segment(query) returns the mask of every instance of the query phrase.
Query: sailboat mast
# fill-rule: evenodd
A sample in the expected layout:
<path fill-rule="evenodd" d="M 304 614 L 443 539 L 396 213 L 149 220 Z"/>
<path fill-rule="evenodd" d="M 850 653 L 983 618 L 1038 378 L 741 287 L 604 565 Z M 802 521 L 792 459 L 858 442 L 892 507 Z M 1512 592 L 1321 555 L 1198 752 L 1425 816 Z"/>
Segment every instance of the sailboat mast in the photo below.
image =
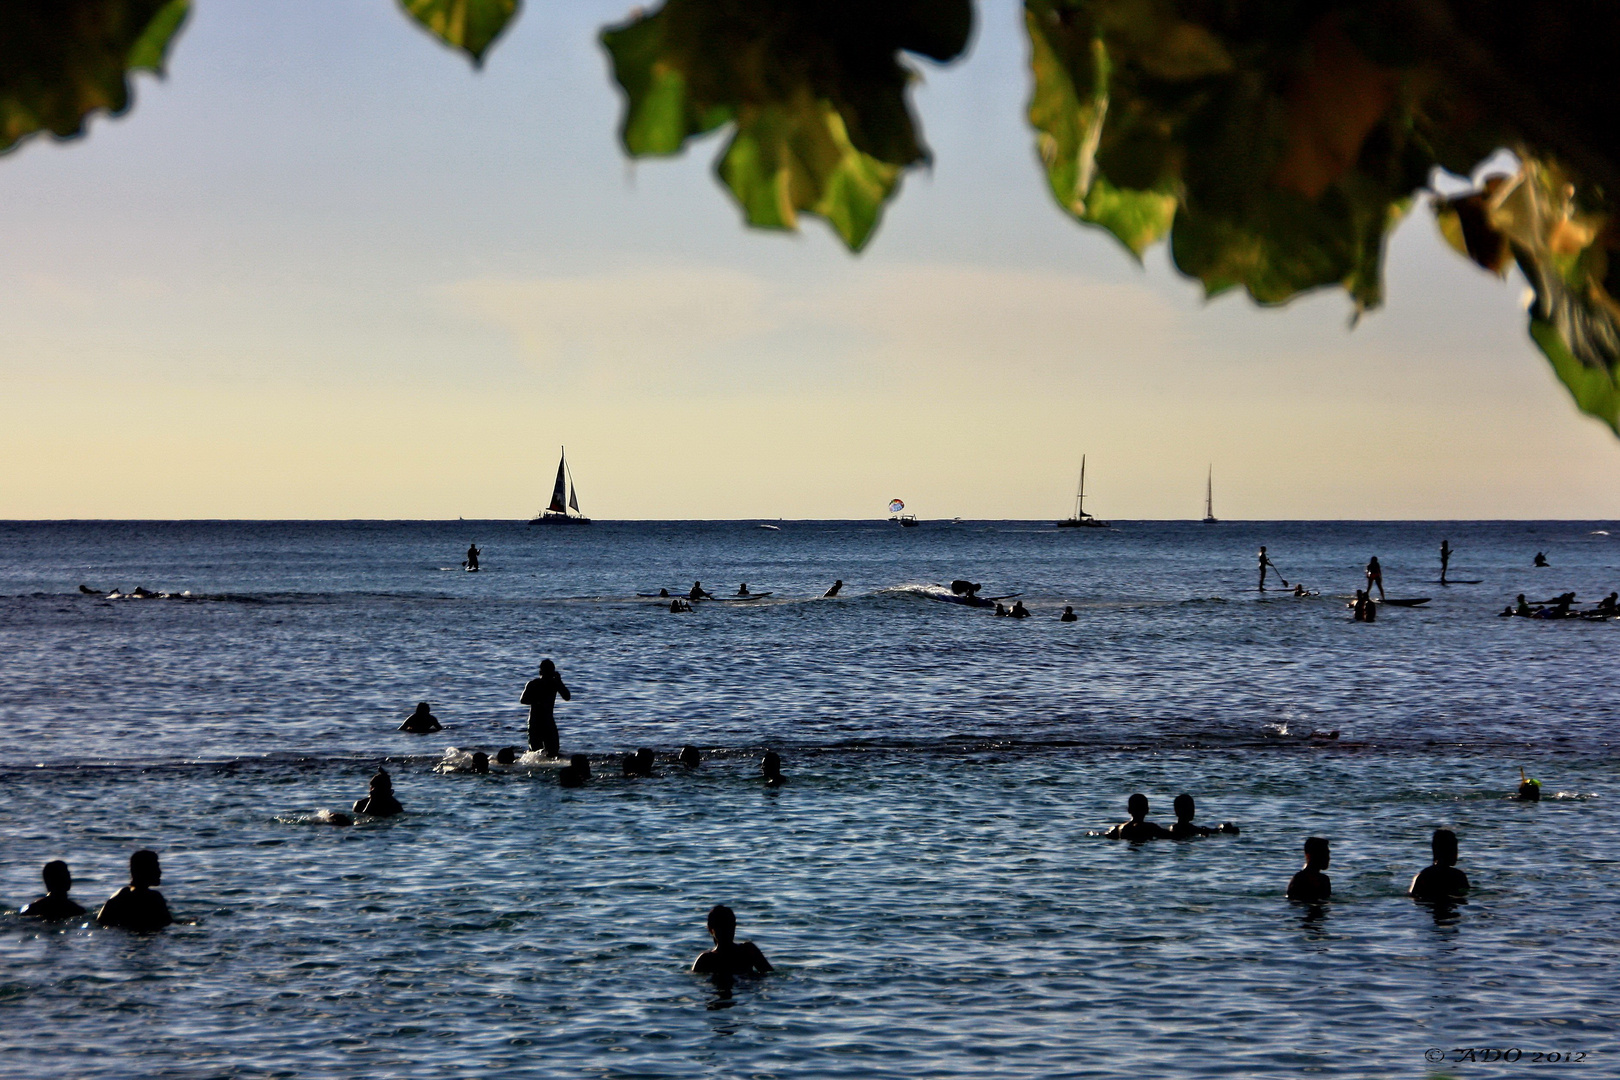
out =
<path fill-rule="evenodd" d="M 1083 509 L 1084 485 L 1086 462 L 1085 455 L 1082 455 L 1082 461 L 1076 506 L 1076 519 L 1083 519 L 1084 515 Z"/>
<path fill-rule="evenodd" d="M 1212 465 L 1210 465 L 1207 478 L 1206 495 L 1206 518 L 1213 518 L 1212 501 Z"/>

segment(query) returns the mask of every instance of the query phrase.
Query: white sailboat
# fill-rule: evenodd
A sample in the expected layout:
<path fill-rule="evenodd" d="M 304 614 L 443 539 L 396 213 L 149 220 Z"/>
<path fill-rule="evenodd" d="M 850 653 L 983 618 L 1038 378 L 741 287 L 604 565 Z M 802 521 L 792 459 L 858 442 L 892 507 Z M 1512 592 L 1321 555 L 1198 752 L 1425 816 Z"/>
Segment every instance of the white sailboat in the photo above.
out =
<path fill-rule="evenodd" d="M 553 493 L 548 507 L 530 521 L 530 525 L 541 524 L 589 524 L 592 520 L 580 513 L 577 495 L 566 461 L 566 451 L 563 447 Z"/>
<path fill-rule="evenodd" d="M 1206 513 L 1202 520 L 1203 524 L 1210 525 L 1219 523 L 1217 518 L 1213 515 L 1212 500 L 1212 466 L 1211 464 L 1207 478 L 1206 491 Z"/>
<path fill-rule="evenodd" d="M 1075 506 L 1075 514 L 1070 518 L 1054 523 L 1059 527 L 1073 528 L 1077 527 L 1096 528 L 1105 528 L 1110 527 L 1110 523 L 1096 518 L 1085 512 L 1083 508 L 1086 460 L 1083 454 Z"/>

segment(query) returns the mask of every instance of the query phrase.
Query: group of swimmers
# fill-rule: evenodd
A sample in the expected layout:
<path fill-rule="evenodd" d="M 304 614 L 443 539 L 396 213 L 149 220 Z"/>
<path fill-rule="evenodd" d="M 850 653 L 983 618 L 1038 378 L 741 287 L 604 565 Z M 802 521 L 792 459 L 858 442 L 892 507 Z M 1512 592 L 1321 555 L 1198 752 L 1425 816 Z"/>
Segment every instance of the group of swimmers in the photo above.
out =
<path fill-rule="evenodd" d="M 158 854 L 144 849 L 134 852 L 129 861 L 130 883 L 120 889 L 101 906 L 93 918 L 98 925 L 142 932 L 161 930 L 174 922 L 165 900 L 156 887 L 161 883 L 161 871 Z M 49 922 L 69 921 L 84 916 L 88 912 L 68 896 L 73 882 L 70 869 L 64 861 L 54 860 L 44 866 L 42 875 L 46 893 L 23 908 L 19 914 L 24 917 Z"/>
<path fill-rule="evenodd" d="M 1589 611 L 1574 611 L 1576 592 L 1569 591 L 1547 600 L 1530 604 L 1523 593 L 1518 594 L 1514 604 L 1508 606 L 1499 614 L 1503 617 L 1522 617 L 1542 619 L 1554 619 L 1577 618 L 1595 620 L 1603 620 L 1620 615 L 1620 592 L 1612 592 L 1602 600 L 1595 602 Z"/>

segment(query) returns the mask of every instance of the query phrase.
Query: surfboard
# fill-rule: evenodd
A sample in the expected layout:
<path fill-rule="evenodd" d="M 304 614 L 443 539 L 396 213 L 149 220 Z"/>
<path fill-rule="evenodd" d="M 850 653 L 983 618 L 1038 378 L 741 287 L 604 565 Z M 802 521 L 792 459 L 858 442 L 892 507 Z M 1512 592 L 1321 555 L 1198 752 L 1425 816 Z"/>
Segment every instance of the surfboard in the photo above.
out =
<path fill-rule="evenodd" d="M 1389 606 L 1414 607 L 1427 603 L 1433 598 L 1425 597 L 1417 598 L 1381 598 L 1375 602 Z"/>
<path fill-rule="evenodd" d="M 769 591 L 764 592 L 752 593 L 742 596 L 725 596 L 713 597 L 714 600 L 722 602 L 745 602 L 765 598 L 774 594 Z"/>
<path fill-rule="evenodd" d="M 1436 580 L 1431 583 L 1445 586 L 1454 585 L 1470 585 L 1483 583 L 1483 579 L 1457 579 L 1453 578 L 1443 582 Z"/>

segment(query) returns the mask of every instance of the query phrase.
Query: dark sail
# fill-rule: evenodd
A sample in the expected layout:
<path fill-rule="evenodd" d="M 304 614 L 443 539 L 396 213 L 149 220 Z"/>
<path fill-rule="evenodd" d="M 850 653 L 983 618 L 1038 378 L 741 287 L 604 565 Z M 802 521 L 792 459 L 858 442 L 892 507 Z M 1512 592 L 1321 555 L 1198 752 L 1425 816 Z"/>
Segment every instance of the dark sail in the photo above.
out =
<path fill-rule="evenodd" d="M 577 498 L 577 493 L 571 483 L 569 489 L 569 499 L 568 504 L 577 514 L 580 510 Z"/>
<path fill-rule="evenodd" d="M 553 512 L 566 513 L 565 498 L 566 494 L 564 461 L 560 461 L 554 490 L 548 510 Z"/>

